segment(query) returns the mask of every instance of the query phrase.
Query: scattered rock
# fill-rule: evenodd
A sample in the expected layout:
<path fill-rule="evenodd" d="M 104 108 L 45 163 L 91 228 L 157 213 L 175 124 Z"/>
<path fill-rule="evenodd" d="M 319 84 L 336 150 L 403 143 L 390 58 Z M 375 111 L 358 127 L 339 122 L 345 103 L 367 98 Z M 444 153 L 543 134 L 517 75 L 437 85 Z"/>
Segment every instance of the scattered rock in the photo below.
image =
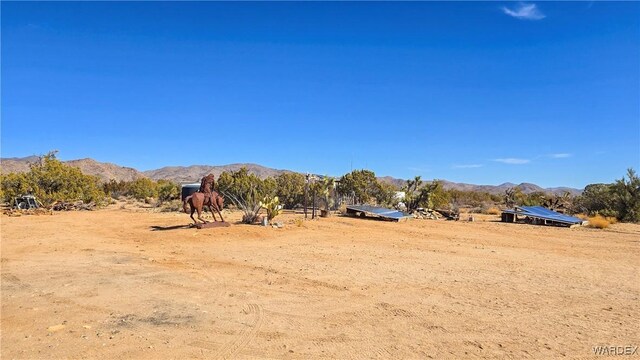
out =
<path fill-rule="evenodd" d="M 58 324 L 60 325 L 53 325 L 47 328 L 48 331 L 51 332 L 55 332 L 63 329 L 67 326 L 63 324 Z"/>

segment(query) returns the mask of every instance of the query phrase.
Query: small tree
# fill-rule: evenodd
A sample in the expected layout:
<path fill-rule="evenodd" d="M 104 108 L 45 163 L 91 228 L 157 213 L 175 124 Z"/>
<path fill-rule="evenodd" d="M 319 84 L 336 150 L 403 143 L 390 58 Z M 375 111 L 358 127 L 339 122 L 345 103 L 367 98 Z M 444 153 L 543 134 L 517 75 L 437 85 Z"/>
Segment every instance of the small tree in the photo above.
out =
<path fill-rule="evenodd" d="M 442 209 L 448 207 L 450 203 L 451 199 L 449 193 L 444 189 L 442 181 L 438 180 L 434 180 L 431 185 L 432 185 L 429 198 L 429 207 L 433 209 Z"/>
<path fill-rule="evenodd" d="M 640 222 L 640 179 L 631 167 L 627 171 L 628 180 L 623 177 L 622 179 L 616 181 L 612 186 L 612 192 L 616 206 L 619 220 L 627 222 Z"/>
<path fill-rule="evenodd" d="M 516 206 L 517 205 L 522 205 L 522 200 L 525 196 L 521 189 L 518 187 L 512 187 L 505 190 L 504 202 L 506 207 L 508 208 L 512 208 Z"/>
<path fill-rule="evenodd" d="M 100 185 L 97 177 L 83 174 L 78 168 L 67 165 L 56 159 L 55 152 L 51 152 L 41 157 L 39 161 L 31 164 L 29 172 L 22 174 L 8 174 L 2 176 L 2 192 L 7 200 L 11 201 L 14 197 L 26 193 L 30 193 L 36 196 L 46 207 L 58 201 L 75 201 L 80 200 L 86 203 L 94 203 L 101 206 L 107 198 Z"/>
<path fill-rule="evenodd" d="M 396 197 L 397 187 L 389 183 L 379 181 L 376 187 L 373 195 L 375 199 L 377 204 L 381 206 L 393 207 L 397 205 L 398 201 Z"/>
<path fill-rule="evenodd" d="M 332 195 L 334 191 L 335 185 L 335 179 L 327 176 L 325 176 L 322 180 L 316 183 L 318 185 L 318 189 L 317 193 L 320 197 L 324 203 L 325 211 L 330 211 L 332 200 Z"/>
<path fill-rule="evenodd" d="M 416 176 L 413 180 L 407 180 L 407 183 L 405 187 L 405 204 L 409 213 L 421 207 L 434 208 L 436 204 L 435 200 L 437 200 L 437 204 L 439 206 L 444 202 L 448 203 L 447 196 L 442 188 L 442 183 L 436 180 L 425 184 L 422 180 L 420 176 Z M 435 195 L 439 195 L 436 199 Z"/>
<path fill-rule="evenodd" d="M 363 170 L 355 170 L 343 176 L 340 180 L 337 191 L 345 195 L 354 195 L 356 203 L 366 203 L 371 200 L 378 189 L 378 182 L 375 176 L 375 173 L 369 170 Z"/>
<path fill-rule="evenodd" d="M 583 192 L 576 200 L 574 206 L 574 212 L 583 212 L 589 215 L 601 215 L 607 217 L 618 217 L 615 198 L 613 195 L 613 188 L 611 184 L 591 184 L 586 186 Z"/>
<path fill-rule="evenodd" d="M 416 210 L 420 205 L 421 200 L 422 202 L 420 191 L 419 189 L 422 187 L 423 181 L 421 180 L 421 176 L 415 176 L 413 180 L 407 180 L 404 190 L 405 194 L 405 198 L 404 202 L 408 212 L 412 212 Z"/>
<path fill-rule="evenodd" d="M 276 184 L 276 193 L 284 207 L 290 209 L 304 202 L 305 175 L 298 173 L 292 173 L 286 172 L 279 175 L 275 178 Z"/>

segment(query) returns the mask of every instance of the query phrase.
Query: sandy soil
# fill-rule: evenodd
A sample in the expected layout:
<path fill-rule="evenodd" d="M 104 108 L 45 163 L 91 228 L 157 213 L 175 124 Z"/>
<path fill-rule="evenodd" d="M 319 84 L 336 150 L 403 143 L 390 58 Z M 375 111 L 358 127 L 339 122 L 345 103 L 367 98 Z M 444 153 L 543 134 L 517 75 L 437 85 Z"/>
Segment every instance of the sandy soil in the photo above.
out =
<path fill-rule="evenodd" d="M 606 230 L 556 228 L 497 223 L 493 221 L 459 222 L 420 220 L 397 223 L 337 217 L 301 223 L 301 215 L 287 214 L 278 219 L 286 225 L 280 229 L 235 224 L 227 228 L 197 230 L 182 227 L 189 222 L 186 214 L 145 212 L 116 208 L 91 212 L 72 212 L 41 216 L 1 217 L 1 358 L 23 358 L 202 358 L 213 359 L 236 358 L 527 358 L 592 357 L 594 345 L 639 346 L 640 290 L 640 225 L 618 224 Z M 237 221 L 241 215 L 227 213 L 228 220 Z"/>

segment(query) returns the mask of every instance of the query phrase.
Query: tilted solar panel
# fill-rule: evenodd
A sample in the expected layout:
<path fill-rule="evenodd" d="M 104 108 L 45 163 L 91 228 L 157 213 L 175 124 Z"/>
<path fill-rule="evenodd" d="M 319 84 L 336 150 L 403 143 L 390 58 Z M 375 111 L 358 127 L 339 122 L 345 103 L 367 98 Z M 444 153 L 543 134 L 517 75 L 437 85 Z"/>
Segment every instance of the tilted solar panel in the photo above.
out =
<path fill-rule="evenodd" d="M 402 212 L 394 209 L 389 209 L 371 206 L 369 205 L 354 205 L 352 206 L 347 206 L 347 209 L 351 209 L 351 210 L 374 214 L 381 217 L 393 219 L 398 220 L 403 218 L 412 217 L 411 215 Z"/>

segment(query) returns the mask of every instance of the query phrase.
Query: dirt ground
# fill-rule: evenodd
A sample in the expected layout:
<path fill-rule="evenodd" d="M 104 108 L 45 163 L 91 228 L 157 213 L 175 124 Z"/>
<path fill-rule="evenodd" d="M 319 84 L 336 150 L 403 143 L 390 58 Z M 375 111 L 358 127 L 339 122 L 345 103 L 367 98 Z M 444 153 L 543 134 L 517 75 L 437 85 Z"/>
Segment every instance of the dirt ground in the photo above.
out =
<path fill-rule="evenodd" d="M 558 228 L 498 223 L 488 216 L 475 222 L 422 220 L 394 223 L 336 216 L 315 221 L 300 221 L 302 215 L 286 214 L 277 219 L 285 224 L 283 229 L 235 224 L 230 227 L 198 230 L 184 227 L 189 221 L 188 215 L 113 208 L 96 211 L 70 212 L 39 216 L 1 217 L 1 354 L 2 359 L 69 358 L 205 358 L 209 359 L 240 358 L 524 358 L 593 357 L 593 346 L 640 346 L 640 225 L 617 224 L 606 230 Z M 225 212 L 227 220 L 237 222 L 241 214 Z"/>

